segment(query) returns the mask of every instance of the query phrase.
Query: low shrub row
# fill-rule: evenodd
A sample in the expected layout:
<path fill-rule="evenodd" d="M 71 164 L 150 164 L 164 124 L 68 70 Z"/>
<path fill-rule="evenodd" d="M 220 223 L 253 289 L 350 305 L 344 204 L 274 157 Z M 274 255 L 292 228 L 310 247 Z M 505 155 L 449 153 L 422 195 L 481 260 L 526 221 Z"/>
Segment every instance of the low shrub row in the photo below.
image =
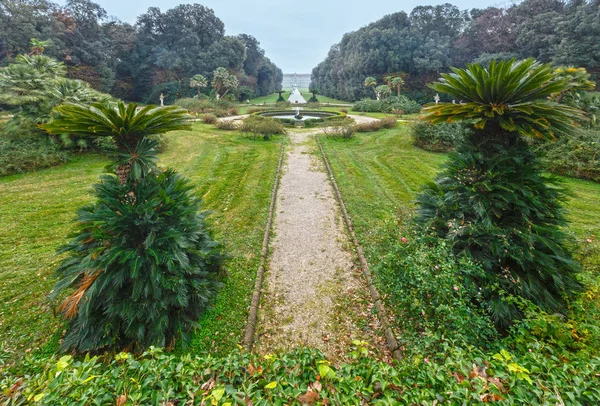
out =
<path fill-rule="evenodd" d="M 287 354 L 260 356 L 237 352 L 224 358 L 167 355 L 154 347 L 138 358 L 126 353 L 118 353 L 112 361 L 104 363 L 95 356 L 76 361 L 70 356 L 28 360 L 27 373 L 4 373 L 0 379 L 0 386 L 7 405 L 21 405 L 34 403 L 40 405 L 100 404 L 105 405 L 147 404 L 226 405 L 302 405 L 326 404 L 337 405 L 394 404 L 469 404 L 494 402 L 498 404 L 571 404 L 592 405 L 600 402 L 600 358 L 562 358 L 549 347 L 533 342 L 529 352 L 519 356 L 504 349 L 487 353 L 468 347 L 451 346 L 443 353 L 410 357 L 394 366 L 365 357 L 370 352 L 365 343 L 355 342 L 350 355 L 355 360 L 335 367 L 318 351 L 302 349 Z"/>
<path fill-rule="evenodd" d="M 234 131 L 239 129 L 239 125 L 234 121 L 232 120 L 218 120 L 215 125 L 218 129 L 226 131 Z"/>
<path fill-rule="evenodd" d="M 548 170 L 554 173 L 561 175 L 574 177 L 596 181 L 600 181 L 600 128 L 590 128 L 588 129 L 580 129 L 575 132 L 569 137 L 563 137 L 554 142 L 545 142 L 537 148 L 537 152 L 541 157 Z"/>
<path fill-rule="evenodd" d="M 16 173 L 21 173 L 64 163 L 68 157 L 68 152 L 61 149 L 59 143 L 51 140 L 47 136 L 42 135 L 19 139 L 11 139 L 0 136 L 0 176 L 3 176 Z"/>
<path fill-rule="evenodd" d="M 360 101 L 354 104 L 353 109 L 354 111 L 363 112 L 377 112 L 399 114 L 412 114 L 420 112 L 422 107 L 420 104 L 403 96 L 393 96 L 380 100 L 374 100 L 368 99 Z"/>
<path fill-rule="evenodd" d="M 260 137 L 268 141 L 273 135 L 281 134 L 285 134 L 285 130 L 282 123 L 275 119 L 267 117 L 257 116 L 250 116 L 244 120 L 240 130 L 246 134 L 250 138 L 256 139 Z"/>
<path fill-rule="evenodd" d="M 395 117 L 386 117 L 382 119 L 354 125 L 354 132 L 369 132 L 378 131 L 382 129 L 386 129 L 395 128 L 397 121 Z"/>

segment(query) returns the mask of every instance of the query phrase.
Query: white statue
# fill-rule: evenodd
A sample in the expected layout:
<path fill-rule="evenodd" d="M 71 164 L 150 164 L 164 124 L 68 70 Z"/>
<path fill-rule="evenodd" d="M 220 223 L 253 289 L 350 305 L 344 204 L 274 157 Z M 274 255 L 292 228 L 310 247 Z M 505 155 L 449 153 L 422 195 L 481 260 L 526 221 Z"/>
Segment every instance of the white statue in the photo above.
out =
<path fill-rule="evenodd" d="M 438 104 L 440 100 L 440 98 L 439 94 L 436 93 L 435 97 L 434 95 L 434 100 L 436 104 Z"/>
<path fill-rule="evenodd" d="M 160 105 L 163 106 L 164 106 L 164 97 L 163 93 L 161 93 L 159 98 L 160 100 Z"/>

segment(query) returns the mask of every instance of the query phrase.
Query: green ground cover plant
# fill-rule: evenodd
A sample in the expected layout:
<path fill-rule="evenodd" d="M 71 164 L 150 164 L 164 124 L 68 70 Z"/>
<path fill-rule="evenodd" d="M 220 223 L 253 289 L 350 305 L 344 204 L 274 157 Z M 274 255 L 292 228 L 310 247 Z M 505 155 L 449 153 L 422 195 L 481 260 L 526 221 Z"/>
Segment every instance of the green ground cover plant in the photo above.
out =
<path fill-rule="evenodd" d="M 600 360 L 561 360 L 545 345 L 533 345 L 534 351 L 518 356 L 506 350 L 489 355 L 472 348 L 449 347 L 445 353 L 407 359 L 396 366 L 374 361 L 364 355 L 368 348 L 356 341 L 350 350 L 355 361 L 334 367 L 320 352 L 302 349 L 286 354 L 261 356 L 235 352 L 225 357 L 172 356 L 152 348 L 140 357 L 121 352 L 111 361 L 103 363 L 97 357 L 75 360 L 69 355 L 42 360 L 32 360 L 28 366 L 35 372 L 24 379 L 9 372 L 0 378 L 0 388 L 7 388 L 3 394 L 9 405 L 35 404 L 48 405 L 68 405 L 74 402 L 92 402 L 103 405 L 153 404 L 228 405 L 297 405 L 330 404 L 338 405 L 437 404 L 493 403 L 500 405 L 523 404 L 533 405 L 556 404 L 595 404 L 600 398 L 598 371 Z"/>
<path fill-rule="evenodd" d="M 256 143 L 243 137 L 238 133 L 225 133 L 216 131 L 207 125 L 195 123 L 192 131 L 168 133 L 169 149 L 159 157 L 162 163 L 179 168 L 179 172 L 189 178 L 197 195 L 203 198 L 205 208 L 212 211 L 207 220 L 215 232 L 215 239 L 222 243 L 229 256 L 224 265 L 221 294 L 214 304 L 202 318 L 188 348 L 193 352 L 209 351 L 215 354 L 226 353 L 237 347 L 247 316 L 246 312 L 258 265 L 261 245 L 280 146 L 278 142 Z M 49 302 L 47 296 L 55 281 L 52 272 L 62 259 L 56 256 L 57 247 L 67 242 L 66 237 L 72 229 L 72 220 L 77 209 L 93 201 L 88 189 L 102 173 L 108 161 L 105 157 L 89 153 L 74 156 L 72 160 L 60 167 L 45 169 L 35 173 L 7 176 L 0 180 L 0 215 L 5 231 L 0 236 L 0 272 L 3 276 L 0 281 L 0 341 L 13 362 L 31 352 L 55 353 L 63 324 L 52 315 L 56 304 Z M 27 286 L 16 290 L 14 286 Z"/>

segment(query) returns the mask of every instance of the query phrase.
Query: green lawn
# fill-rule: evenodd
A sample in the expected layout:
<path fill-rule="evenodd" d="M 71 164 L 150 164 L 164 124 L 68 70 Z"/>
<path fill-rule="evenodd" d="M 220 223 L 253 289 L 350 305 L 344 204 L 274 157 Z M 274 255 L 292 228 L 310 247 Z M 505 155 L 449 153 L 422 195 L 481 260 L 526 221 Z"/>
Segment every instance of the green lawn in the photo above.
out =
<path fill-rule="evenodd" d="M 261 104 L 265 103 L 270 104 L 276 103 L 278 98 L 279 97 L 277 93 L 273 93 L 273 94 L 256 98 L 249 101 L 252 104 Z M 320 95 L 317 95 L 317 99 L 318 99 L 320 103 L 344 104 L 348 104 L 349 102 L 342 101 L 324 96 Z M 307 102 L 312 96 L 312 93 L 301 89 L 301 93 Z M 291 91 L 287 91 L 282 93 L 282 97 L 287 101 L 287 100 L 291 93 Z"/>
<path fill-rule="evenodd" d="M 248 140 L 236 133 L 218 131 L 207 125 L 195 123 L 194 131 L 169 133 L 169 148 L 161 157 L 161 164 L 174 167 L 192 180 L 199 195 L 203 196 L 205 207 L 213 212 L 209 218 L 218 240 L 224 243 L 228 256 L 224 286 L 214 306 L 201 321 L 201 326 L 191 344 L 191 351 L 227 352 L 235 348 L 242 335 L 257 268 L 280 147 L 279 138 L 269 142 Z M 47 351 L 54 351 L 61 327 L 60 322 L 53 315 L 53 307 L 46 300 L 54 282 L 53 273 L 60 259 L 55 254 L 57 247 L 66 242 L 76 209 L 92 201 L 88 191 L 102 172 L 107 160 L 102 156 L 87 154 L 77 156 L 63 166 L 26 174 L 0 178 L 0 219 L 2 226 L 0 237 L 0 343 L 4 343 L 5 349 L 21 354 L 42 347 Z"/>
<path fill-rule="evenodd" d="M 368 258 L 374 264 L 377 260 L 377 248 L 378 234 L 385 225 L 386 221 L 400 217 L 407 218 L 413 214 L 415 207 L 413 202 L 421 186 L 428 181 L 432 181 L 440 166 L 446 159 L 446 155 L 431 153 L 412 147 L 408 125 L 398 123 L 397 128 L 373 133 L 363 133 L 348 141 L 340 141 L 322 138 L 323 145 L 352 220 L 355 226 L 359 241 L 363 244 Z M 594 235 L 600 237 L 600 184 L 577 179 L 565 178 L 565 184 L 573 195 L 567 203 L 568 218 L 571 222 L 568 231 L 573 233 L 576 239 L 585 247 L 585 240 Z M 600 269 L 600 249 L 585 250 L 580 257 L 587 270 Z"/>

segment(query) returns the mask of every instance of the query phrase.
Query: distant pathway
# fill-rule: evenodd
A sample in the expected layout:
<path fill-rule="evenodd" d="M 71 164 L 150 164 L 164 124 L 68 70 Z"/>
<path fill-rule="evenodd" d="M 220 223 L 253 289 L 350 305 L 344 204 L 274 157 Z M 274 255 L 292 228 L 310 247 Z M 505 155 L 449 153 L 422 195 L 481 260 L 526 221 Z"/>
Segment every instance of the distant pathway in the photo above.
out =
<path fill-rule="evenodd" d="M 286 165 L 279 190 L 270 259 L 258 325 L 257 346 L 259 352 L 268 353 L 303 346 L 318 348 L 334 359 L 343 358 L 354 339 L 366 340 L 376 347 L 384 347 L 384 340 L 379 336 L 377 319 L 370 311 L 370 296 L 360 271 L 355 265 L 337 203 L 321 160 L 314 155 L 316 143 L 313 137 L 314 132 L 291 132 L 289 136 L 290 144 Z M 384 349 L 378 355 L 386 354 Z"/>
<path fill-rule="evenodd" d="M 249 115 L 250 114 L 246 114 L 242 115 L 239 115 L 223 117 L 218 120 L 220 121 L 233 121 L 242 120 L 248 117 Z"/>
<path fill-rule="evenodd" d="M 379 119 L 367 116 L 355 115 L 351 115 L 349 114 L 346 116 L 355 120 L 356 124 L 362 124 L 369 123 L 377 121 L 379 121 Z"/>

